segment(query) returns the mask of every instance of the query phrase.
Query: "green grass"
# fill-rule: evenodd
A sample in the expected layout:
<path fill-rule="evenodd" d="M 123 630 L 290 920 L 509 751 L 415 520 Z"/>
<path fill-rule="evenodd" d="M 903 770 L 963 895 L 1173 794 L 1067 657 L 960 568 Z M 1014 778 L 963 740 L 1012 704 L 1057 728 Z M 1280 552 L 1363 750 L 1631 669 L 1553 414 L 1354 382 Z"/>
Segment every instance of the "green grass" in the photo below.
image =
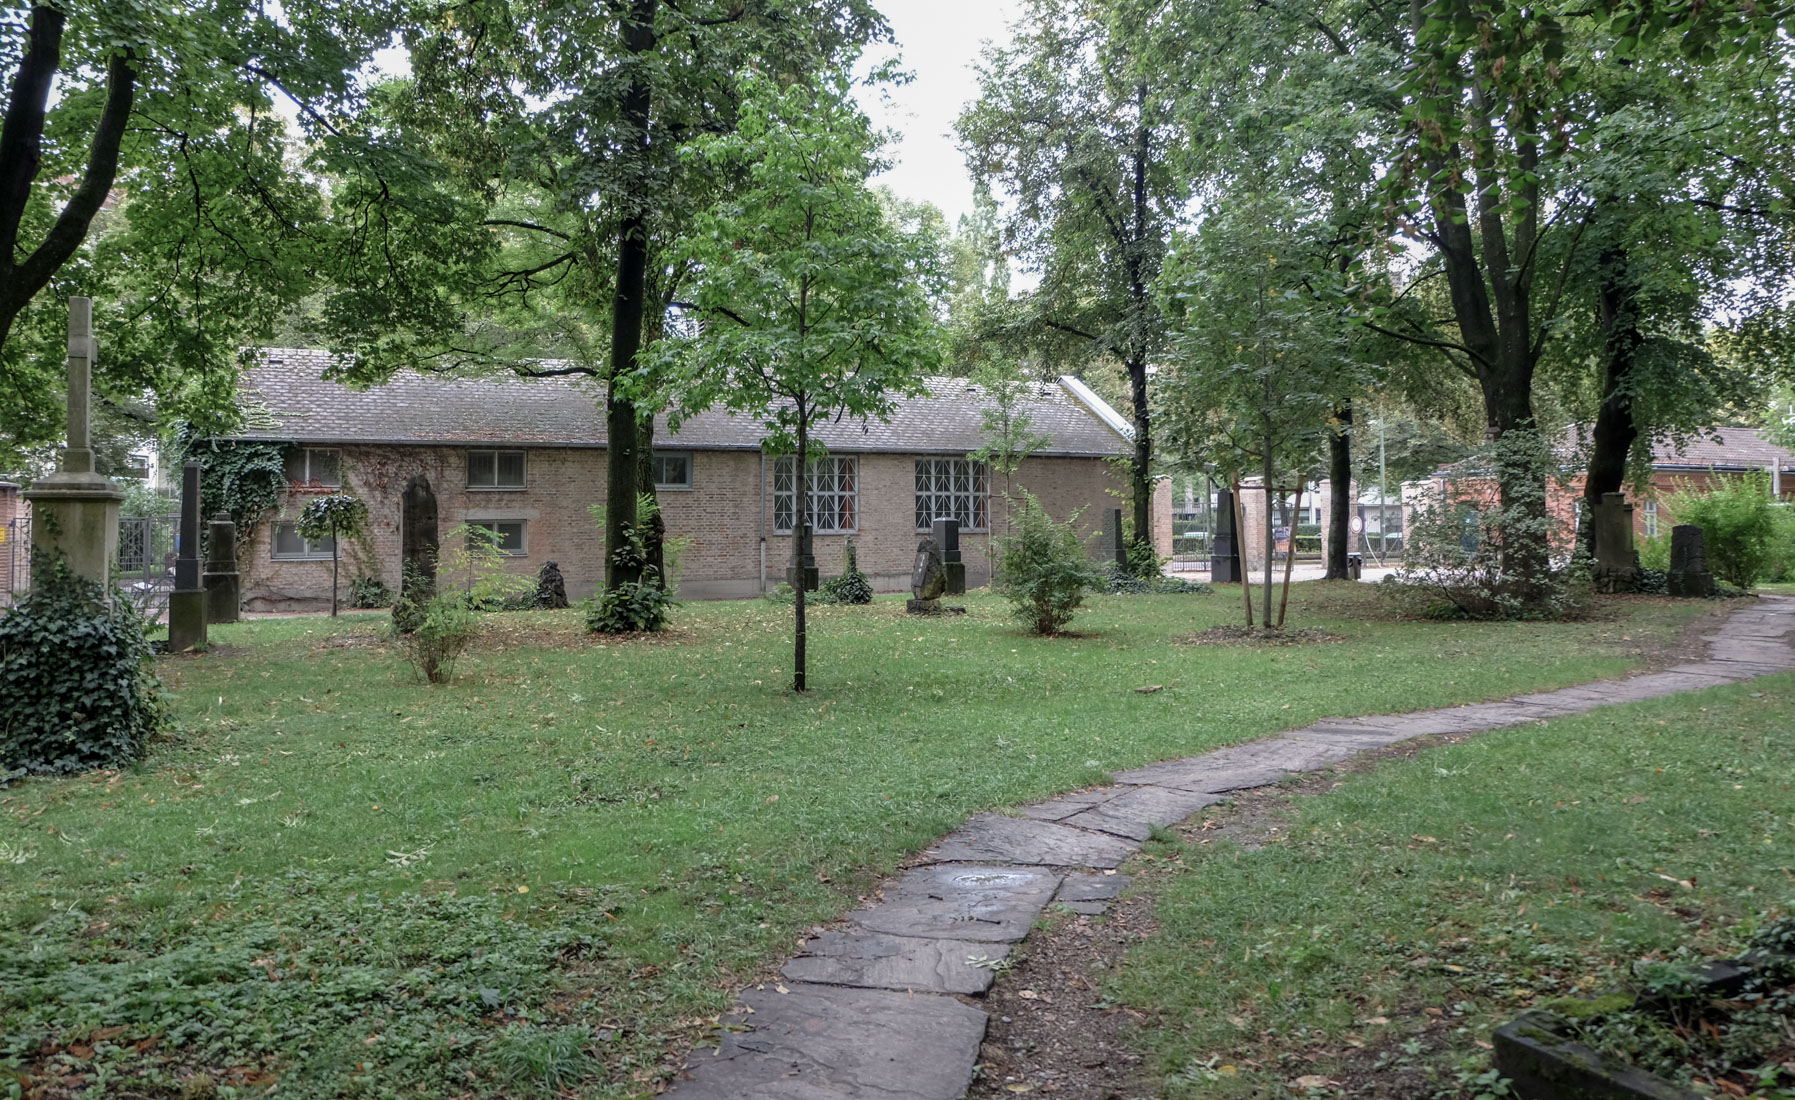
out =
<path fill-rule="evenodd" d="M 1488 1032 L 1522 1009 L 1568 995 L 1595 994 L 1634 982 L 1633 965 L 1736 953 L 1758 923 L 1795 907 L 1795 674 L 1493 733 L 1350 776 L 1326 794 L 1297 800 L 1282 838 L 1253 851 L 1194 832 L 1149 860 L 1161 935 L 1130 952 L 1107 986 L 1111 997 L 1149 1017 L 1135 1033 L 1159 1079 L 1147 1092 L 1165 1097 L 1305 1095 L 1301 1076 L 1354 1095 L 1477 1096 L 1489 1089 Z"/>
<path fill-rule="evenodd" d="M 269 620 L 213 629 L 213 654 L 163 661 L 177 732 L 124 773 L 27 782 L 0 793 L 0 1064 L 60 1077 L 60 1093 L 168 1095 L 266 1087 L 297 1096 L 545 1095 L 574 1082 L 596 1097 L 648 1092 L 734 995 L 903 859 L 971 813 L 1103 781 L 1109 771 L 1245 740 L 1328 715 L 1407 710 L 1569 684 L 1627 671 L 1705 607 L 1629 600 L 1608 620 L 1566 624 L 1451 624 L 1390 621 L 1370 586 L 1307 585 L 1292 593 L 1291 623 L 1341 633 L 1344 644 L 1260 649 L 1179 646 L 1173 638 L 1235 618 L 1239 596 L 1098 597 L 1074 624 L 1082 636 L 1039 640 L 1016 632 L 1001 601 L 975 593 L 966 617 L 908 618 L 899 601 L 813 611 L 811 693 L 789 694 L 790 611 L 758 601 L 688 605 L 668 637 L 604 642 L 582 634 L 579 612 L 497 614 L 448 687 L 427 688 L 378 640 L 381 616 Z"/>

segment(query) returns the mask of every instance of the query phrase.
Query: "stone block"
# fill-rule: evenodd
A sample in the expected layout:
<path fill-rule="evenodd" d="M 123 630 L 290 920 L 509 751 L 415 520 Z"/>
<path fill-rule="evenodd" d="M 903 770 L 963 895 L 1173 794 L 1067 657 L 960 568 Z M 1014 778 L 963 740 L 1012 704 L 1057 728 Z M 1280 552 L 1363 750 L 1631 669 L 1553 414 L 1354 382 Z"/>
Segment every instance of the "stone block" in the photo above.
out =
<path fill-rule="evenodd" d="M 177 589 L 169 594 L 168 617 L 168 651 L 177 654 L 192 649 L 203 649 L 207 643 L 207 593 L 202 589 Z"/>
<path fill-rule="evenodd" d="M 799 955 L 788 962 L 782 972 L 790 980 L 857 987 L 972 995 L 985 993 L 997 974 L 992 964 L 1001 961 L 1010 951 L 1009 945 L 950 939 L 897 936 L 853 928 L 847 931 L 830 931 L 806 943 Z"/>
<path fill-rule="evenodd" d="M 1061 874 L 1038 867 L 933 866 L 910 870 L 885 888 L 880 902 L 848 915 L 851 922 L 863 928 L 892 935 L 977 941 L 983 943 L 1010 943 L 1022 941 L 1063 880 Z"/>
<path fill-rule="evenodd" d="M 1049 822 L 988 813 L 976 815 L 923 854 L 925 858 L 940 862 L 1003 862 L 1040 866 L 1113 868 L 1135 852 L 1136 845 L 1117 838 Z"/>

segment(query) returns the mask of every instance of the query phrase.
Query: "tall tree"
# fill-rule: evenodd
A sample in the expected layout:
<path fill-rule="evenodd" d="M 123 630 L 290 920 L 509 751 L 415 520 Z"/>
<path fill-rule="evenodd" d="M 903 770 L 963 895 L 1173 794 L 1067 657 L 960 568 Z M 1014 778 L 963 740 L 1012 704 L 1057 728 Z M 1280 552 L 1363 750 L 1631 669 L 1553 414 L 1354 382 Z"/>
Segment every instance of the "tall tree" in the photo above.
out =
<path fill-rule="evenodd" d="M 1153 441 L 1148 368 L 1164 346 L 1164 324 L 1158 308 L 1159 279 L 1171 232 L 1190 193 L 1183 176 L 1174 169 L 1185 141 L 1173 108 L 1180 90 L 1175 77 L 1149 64 L 1148 6 L 1136 0 L 1028 0 L 1010 45 L 988 47 L 979 70 L 980 99 L 961 116 L 957 127 L 975 179 L 988 182 L 1008 207 L 1003 229 L 1009 250 L 1040 271 L 1040 283 L 1020 304 L 1041 355 L 1082 364 L 1118 363 L 1128 378 L 1133 429 L 1130 481 L 1134 537 L 1145 541 L 1151 531 Z"/>
<path fill-rule="evenodd" d="M 683 412 L 719 405 L 760 419 L 767 451 L 793 459 L 794 497 L 792 532 L 795 553 L 814 512 L 808 467 L 824 452 L 811 431 L 826 419 L 887 417 L 899 396 L 920 392 L 922 373 L 938 364 L 941 344 L 928 285 L 939 280 L 937 247 L 926 234 L 900 232 L 865 182 L 877 164 L 875 136 L 853 102 L 849 80 L 839 75 L 814 84 L 798 83 L 782 88 L 769 79 L 751 80 L 737 132 L 700 141 L 702 159 L 722 171 L 745 165 L 746 181 L 727 199 L 702 215 L 681 254 L 695 269 L 690 311 L 695 331 L 665 340 L 662 353 L 676 374 Z M 806 592 L 800 583 L 795 594 L 793 690 L 807 688 Z"/>

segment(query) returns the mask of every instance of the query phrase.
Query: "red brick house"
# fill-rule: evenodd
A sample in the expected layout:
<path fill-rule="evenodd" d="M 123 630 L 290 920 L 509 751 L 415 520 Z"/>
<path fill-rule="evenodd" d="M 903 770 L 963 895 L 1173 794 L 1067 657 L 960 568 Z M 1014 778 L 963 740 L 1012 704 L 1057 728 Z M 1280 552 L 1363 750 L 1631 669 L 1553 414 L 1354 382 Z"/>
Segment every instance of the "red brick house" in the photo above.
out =
<path fill-rule="evenodd" d="M 462 523 L 491 526 L 520 573 L 534 574 L 546 560 L 557 561 L 575 599 L 602 583 L 602 535 L 588 508 L 604 503 L 606 454 L 602 388 L 586 379 L 456 379 L 405 373 L 386 385 L 358 391 L 321 378 L 331 356 L 319 351 L 272 350 L 244 375 L 241 398 L 250 426 L 235 438 L 285 443 L 292 490 L 274 516 L 257 524 L 240 556 L 245 605 L 257 610 L 321 606 L 330 593 L 329 547 L 301 540 L 293 524 L 307 494 L 341 486 L 368 502 L 372 529 L 364 547 L 345 546 L 343 576 L 374 575 L 396 588 L 399 577 L 401 493 L 408 478 L 423 473 L 436 495 L 440 531 Z M 855 539 L 861 568 L 884 592 L 907 588 L 916 544 L 935 516 L 960 518 L 970 584 L 988 580 L 990 533 L 1003 530 L 1005 488 L 1034 492 L 1057 519 L 1081 507 L 1096 551 L 1099 508 L 1125 506 L 1126 477 L 1111 460 L 1128 451 L 1121 417 L 1073 379 L 1031 386 L 1022 406 L 1049 443 L 1026 460 L 1009 485 L 965 456 L 983 445 L 984 394 L 967 379 L 931 378 L 926 395 L 902 402 L 890 422 L 832 421 L 815 432 L 830 452 L 813 470 L 816 559 L 824 577 L 840 572 L 844 541 Z M 714 410 L 687 419 L 676 434 L 656 423 L 657 492 L 670 535 L 691 538 L 679 570 L 682 598 L 752 597 L 783 580 L 795 507 L 792 460 L 763 453 L 754 420 Z"/>

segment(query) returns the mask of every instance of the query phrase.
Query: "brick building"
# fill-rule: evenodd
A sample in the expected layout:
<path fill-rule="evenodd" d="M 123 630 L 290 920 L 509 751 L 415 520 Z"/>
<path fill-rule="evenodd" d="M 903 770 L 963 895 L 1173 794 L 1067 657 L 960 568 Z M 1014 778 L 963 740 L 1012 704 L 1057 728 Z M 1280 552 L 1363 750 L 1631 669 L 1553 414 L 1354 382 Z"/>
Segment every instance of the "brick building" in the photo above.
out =
<path fill-rule="evenodd" d="M 321 379 L 331 357 L 318 351 L 271 350 L 245 374 L 242 390 L 248 428 L 235 438 L 285 444 L 291 489 L 274 515 L 256 525 L 240 558 L 246 606 L 259 610 L 320 606 L 330 593 L 329 547 L 300 539 L 293 524 L 308 495 L 341 487 L 367 501 L 371 516 L 369 539 L 342 549 L 344 579 L 371 574 L 395 589 L 399 579 L 401 493 L 409 477 L 425 474 L 436 496 L 440 532 L 463 523 L 491 526 L 499 536 L 516 572 L 533 574 L 549 559 L 558 562 L 575 599 L 591 593 L 602 581 L 602 531 L 589 510 L 604 503 L 606 458 L 602 387 L 586 379 L 454 379 L 404 373 L 385 386 L 358 391 Z M 1050 439 L 1008 482 L 965 457 L 982 445 L 983 393 L 966 379 L 930 379 L 927 395 L 902 402 L 890 422 L 831 421 L 815 432 L 830 453 L 813 469 L 816 559 L 824 577 L 840 572 L 844 541 L 854 539 L 861 567 L 880 591 L 907 589 L 917 541 L 935 516 L 960 518 L 970 585 L 988 581 L 990 532 L 1005 530 L 1005 491 L 1028 489 L 1059 519 L 1082 507 L 1095 553 L 1100 508 L 1125 506 L 1126 475 L 1110 460 L 1128 450 L 1121 417 L 1073 379 L 1034 385 L 1023 402 L 1034 429 Z M 683 599 L 754 596 L 781 581 L 789 558 L 794 501 L 791 459 L 763 453 L 756 421 L 714 409 L 685 420 L 676 434 L 656 423 L 657 494 L 670 535 L 690 538 L 677 578 Z"/>

